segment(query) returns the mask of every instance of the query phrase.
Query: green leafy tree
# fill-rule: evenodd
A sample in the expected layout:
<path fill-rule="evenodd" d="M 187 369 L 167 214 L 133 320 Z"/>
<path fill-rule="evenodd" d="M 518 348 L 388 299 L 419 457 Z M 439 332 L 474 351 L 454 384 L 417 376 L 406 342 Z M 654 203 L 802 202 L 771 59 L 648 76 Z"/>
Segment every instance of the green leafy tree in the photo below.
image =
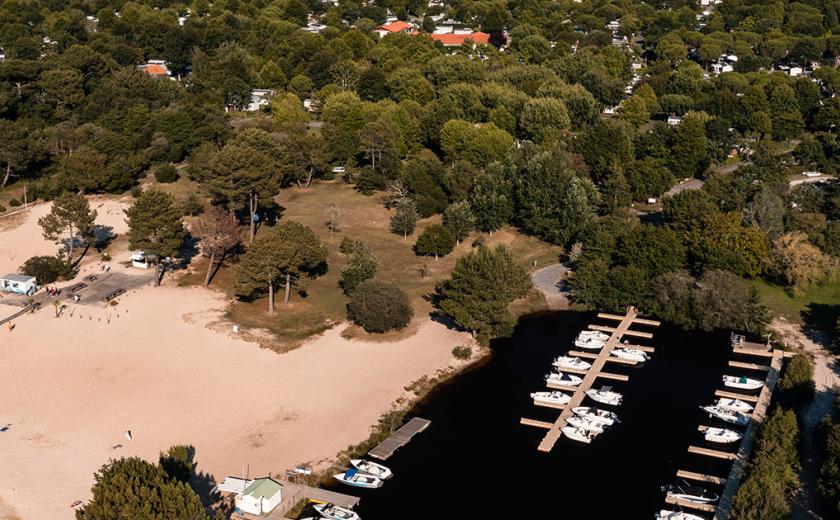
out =
<path fill-rule="evenodd" d="M 401 288 L 394 284 L 371 280 L 366 280 L 360 284 L 352 294 L 347 309 L 349 318 L 355 323 L 363 327 L 367 332 L 382 333 L 392 330 L 402 329 L 410 323 L 413 312 L 408 296 Z"/>
<path fill-rule="evenodd" d="M 20 273 L 36 277 L 36 283 L 41 286 L 52 283 L 60 279 L 70 279 L 73 275 L 73 269 L 72 264 L 65 259 L 59 256 L 36 256 L 28 258 L 19 269 Z"/>
<path fill-rule="evenodd" d="M 767 238 L 762 231 L 756 228 L 742 226 L 742 214 L 734 212 L 729 213 L 713 213 L 702 216 L 694 229 L 686 235 L 688 247 L 695 264 L 702 269 L 724 269 L 743 276 L 757 276 L 764 268 L 769 255 L 769 244 Z"/>
<path fill-rule="evenodd" d="M 798 407 L 805 405 L 811 401 L 815 392 L 814 367 L 813 363 L 807 354 L 800 352 L 795 355 L 788 361 L 781 378 L 779 379 L 778 388 L 784 401 Z"/>
<path fill-rule="evenodd" d="M 391 217 L 390 224 L 391 231 L 396 234 L 402 234 L 404 238 L 413 233 L 416 227 L 417 221 L 419 217 L 417 211 L 416 206 L 413 200 L 407 197 L 401 199 L 397 202 L 395 214 Z"/>
<path fill-rule="evenodd" d="M 61 243 L 65 243 L 68 251 L 67 261 L 72 261 L 76 243 L 79 241 L 86 246 L 94 236 L 94 222 L 97 216 L 97 212 L 91 208 L 86 198 L 79 194 L 65 192 L 54 200 L 49 214 L 39 219 L 38 223 L 42 228 L 44 238 Z"/>
<path fill-rule="evenodd" d="M 651 117 L 644 99 L 637 95 L 633 95 L 622 103 L 616 112 L 619 118 L 627 121 L 634 126 L 638 127 L 648 122 Z"/>
<path fill-rule="evenodd" d="M 458 243 L 465 239 L 475 228 L 475 218 L 471 210 L 470 203 L 466 201 L 452 203 L 444 212 L 443 217 L 443 223 L 452 233 Z"/>
<path fill-rule="evenodd" d="M 348 254 L 347 266 L 341 273 L 341 279 L 340 283 L 342 288 L 346 294 L 351 294 L 364 281 L 374 278 L 379 266 L 379 261 L 368 244 L 362 241 L 357 241 L 353 244 L 352 251 Z"/>
<path fill-rule="evenodd" d="M 458 259 L 450 278 L 438 286 L 439 301 L 438 305 L 442 313 L 450 317 L 459 326 L 472 332 L 485 345 L 492 337 L 509 335 L 512 331 L 514 320 L 508 309 L 510 303 L 526 294 L 532 287 L 531 279 L 523 268 L 503 245 L 493 249 L 479 248 Z"/>
<path fill-rule="evenodd" d="M 475 218 L 475 224 L 478 229 L 485 232 L 492 232 L 507 224 L 513 216 L 513 196 L 511 183 L 505 176 L 503 168 L 498 164 L 493 164 L 476 177 L 469 200 L 471 210 Z"/>
<path fill-rule="evenodd" d="M 316 275 L 316 270 L 327 262 L 327 250 L 311 229 L 297 221 L 288 221 L 277 225 L 259 236 L 248 249 L 236 269 L 237 295 L 251 297 L 266 289 L 268 293 L 268 313 L 274 313 L 274 288 L 282 279 L 285 284 L 284 304 L 289 305 L 291 293 L 292 279 L 306 273 Z"/>
<path fill-rule="evenodd" d="M 801 232 L 793 232 L 781 236 L 773 244 L 771 254 L 772 269 L 781 280 L 796 294 L 800 294 L 807 288 L 820 282 L 828 276 L 832 270 L 830 259 L 816 247 L 809 242 L 807 236 Z"/>
<path fill-rule="evenodd" d="M 152 255 L 156 268 L 155 285 L 159 286 L 161 276 L 160 272 L 161 258 L 177 256 L 185 238 L 185 232 L 181 214 L 172 195 L 156 190 L 149 190 L 141 193 L 132 206 L 125 210 L 126 218 L 129 229 L 128 233 L 129 245 L 132 249 L 144 251 L 148 255 Z"/>
<path fill-rule="evenodd" d="M 293 126 L 297 124 L 306 124 L 310 119 L 309 115 L 304 110 L 301 100 L 294 94 L 289 92 L 277 94 L 272 100 L 270 106 L 273 119 L 276 124 L 284 127 Z"/>
<path fill-rule="evenodd" d="M 570 128 L 570 119 L 565 105 L 561 100 L 553 98 L 532 98 L 526 102 L 521 115 L 519 124 L 525 135 L 537 142 L 543 142 L 547 140 L 558 138 L 562 133 Z"/>
<path fill-rule="evenodd" d="M 422 256 L 434 256 L 436 261 L 439 256 L 443 256 L 451 252 L 454 248 L 456 244 L 455 238 L 451 231 L 446 227 L 440 224 L 433 224 L 425 229 L 419 236 L 415 245 L 415 253 Z"/>

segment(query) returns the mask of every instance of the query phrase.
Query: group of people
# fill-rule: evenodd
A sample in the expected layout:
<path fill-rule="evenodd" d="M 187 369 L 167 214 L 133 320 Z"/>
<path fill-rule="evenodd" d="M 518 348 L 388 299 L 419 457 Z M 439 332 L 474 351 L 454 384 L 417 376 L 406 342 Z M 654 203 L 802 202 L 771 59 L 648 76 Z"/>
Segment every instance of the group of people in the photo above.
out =
<path fill-rule="evenodd" d="M 54 297 L 60 295 L 61 293 L 61 289 L 55 286 L 49 287 L 51 286 L 46 286 L 45 289 L 49 295 Z"/>

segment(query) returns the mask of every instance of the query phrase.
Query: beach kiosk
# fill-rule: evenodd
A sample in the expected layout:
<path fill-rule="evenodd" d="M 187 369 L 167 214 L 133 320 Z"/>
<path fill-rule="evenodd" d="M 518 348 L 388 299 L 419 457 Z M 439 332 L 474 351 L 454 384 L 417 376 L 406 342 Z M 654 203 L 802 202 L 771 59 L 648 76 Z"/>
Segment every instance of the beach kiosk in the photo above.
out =
<path fill-rule="evenodd" d="M 131 254 L 131 263 L 132 267 L 143 269 L 147 269 L 154 265 L 150 262 L 151 258 L 142 251 L 138 251 Z"/>
<path fill-rule="evenodd" d="M 36 281 L 36 277 L 28 275 L 16 274 L 8 274 L 0 278 L 0 290 L 9 293 L 28 295 L 34 294 L 38 289 Z"/>
<path fill-rule="evenodd" d="M 269 513 L 278 505 L 282 502 L 282 484 L 271 477 L 254 479 L 242 492 L 236 495 L 235 500 L 235 505 L 237 509 L 255 515 L 261 515 Z"/>

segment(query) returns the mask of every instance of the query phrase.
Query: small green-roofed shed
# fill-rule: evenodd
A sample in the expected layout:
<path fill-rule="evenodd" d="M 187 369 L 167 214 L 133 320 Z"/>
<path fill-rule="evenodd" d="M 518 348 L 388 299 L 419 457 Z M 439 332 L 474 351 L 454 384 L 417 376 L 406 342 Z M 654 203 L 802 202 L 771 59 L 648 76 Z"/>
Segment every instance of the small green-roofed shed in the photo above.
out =
<path fill-rule="evenodd" d="M 249 495 L 258 498 L 270 498 L 283 489 L 281 484 L 271 478 L 261 478 L 256 480 L 255 480 L 247 487 L 243 491 L 242 495 Z"/>
<path fill-rule="evenodd" d="M 252 482 L 239 494 L 235 497 L 235 504 L 236 508 L 242 511 L 256 515 L 260 515 L 269 513 L 282 502 L 282 484 L 270 477 L 256 479 Z"/>

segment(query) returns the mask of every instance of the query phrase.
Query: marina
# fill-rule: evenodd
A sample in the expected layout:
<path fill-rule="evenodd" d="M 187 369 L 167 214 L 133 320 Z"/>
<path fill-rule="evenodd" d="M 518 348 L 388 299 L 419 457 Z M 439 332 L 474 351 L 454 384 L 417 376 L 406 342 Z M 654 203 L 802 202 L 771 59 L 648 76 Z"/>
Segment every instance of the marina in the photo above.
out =
<path fill-rule="evenodd" d="M 688 453 L 688 444 L 707 447 L 697 425 L 710 424 L 696 404 L 708 404 L 715 390 L 719 388 L 732 350 L 728 349 L 728 332 L 687 334 L 664 322 L 648 344 L 657 351 L 639 372 L 628 372 L 621 363 L 605 364 L 606 371 L 630 373 L 630 382 L 614 384 L 626 401 L 615 411 L 620 421 L 588 445 L 562 437 L 549 453 L 537 450 L 545 432 L 553 426 L 561 409 L 533 405 L 532 392 L 547 390 L 541 378 L 559 355 L 568 355 L 562 345 L 571 345 L 576 335 L 597 317 L 595 313 L 562 312 L 538 314 L 523 318 L 512 337 L 494 341 L 491 355 L 473 368 L 435 389 L 407 415 L 429 419 L 435 424 L 390 457 L 387 464 L 396 474 L 381 489 L 357 489 L 336 482 L 333 488 L 363 498 L 355 509 L 363 519 L 387 518 L 410 502 L 414 505 L 408 518 L 474 516 L 475 498 L 486 497 L 501 468 L 515 477 L 506 480 L 507 493 L 494 497 L 494 507 L 515 511 L 518 517 L 544 514 L 540 501 L 520 501 L 521 496 L 555 496 L 564 503 L 564 515 L 586 517 L 591 514 L 591 502 L 605 482 L 617 484 L 610 487 L 612 499 L 599 506 L 599 518 L 650 518 L 664 507 L 661 486 L 672 481 L 680 468 L 715 478 L 725 478 L 733 461 Z M 436 463 L 445 463 L 449 469 L 469 476 L 455 485 L 428 486 L 425 469 Z M 587 399 L 578 407 L 610 408 Z M 417 490 L 423 488 L 425 497 L 421 504 L 416 502 Z M 667 412 L 667 428 L 653 427 L 663 421 L 663 412 Z M 735 451 L 734 446 L 719 446 L 720 450 Z M 700 485 L 709 486 L 713 483 L 697 481 Z"/>
<path fill-rule="evenodd" d="M 564 429 L 573 413 L 571 409 L 580 406 L 595 382 L 597 378 L 611 379 L 625 382 L 630 380 L 626 375 L 601 372 L 607 361 L 620 360 L 627 364 L 637 365 L 638 360 L 610 356 L 614 349 L 627 346 L 619 343 L 624 336 L 630 336 L 649 339 L 653 337 L 652 333 L 631 330 L 630 326 L 634 324 L 653 326 L 659 326 L 661 322 L 638 318 L 635 307 L 630 307 L 624 316 L 605 313 L 599 313 L 597 318 L 620 321 L 616 328 L 598 325 L 589 325 L 589 330 L 602 332 L 611 334 L 604 342 L 598 354 L 590 354 L 571 350 L 568 355 L 593 359 L 592 367 L 584 372 L 584 376 L 581 382 L 575 386 L 575 390 L 568 404 L 552 406 L 563 407 L 563 411 L 554 423 L 539 422 L 535 422 L 525 418 L 520 419 L 520 424 L 544 428 L 548 430 L 539 446 L 539 451 L 547 452 L 551 450 L 564 432 L 571 432 Z M 631 346 L 643 352 L 654 352 L 652 347 Z M 563 389 L 568 387 L 549 382 L 548 388 Z M 577 346 L 580 338 L 574 342 Z"/>
<path fill-rule="evenodd" d="M 409 443 L 414 436 L 429 427 L 431 421 L 419 417 L 415 417 L 396 431 L 369 452 L 370 456 L 380 460 L 386 460 L 393 455 L 396 450 Z"/>

